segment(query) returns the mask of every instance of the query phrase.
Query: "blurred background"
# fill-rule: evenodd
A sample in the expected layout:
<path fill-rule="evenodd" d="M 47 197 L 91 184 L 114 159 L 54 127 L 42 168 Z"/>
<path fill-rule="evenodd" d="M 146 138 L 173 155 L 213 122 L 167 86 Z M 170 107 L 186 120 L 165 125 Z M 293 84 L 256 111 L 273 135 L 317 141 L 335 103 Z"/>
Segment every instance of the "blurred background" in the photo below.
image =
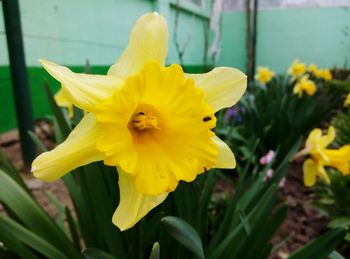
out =
<path fill-rule="evenodd" d="M 350 60 L 350 0 L 258 0 L 103 0 L 99 1 L 91 0 L 19 0 L 20 19 L 22 27 L 24 50 L 34 117 L 39 118 L 49 114 L 48 102 L 43 87 L 43 80 L 47 79 L 55 92 L 59 85 L 39 66 L 38 59 L 43 58 L 71 67 L 75 71 L 82 71 L 88 59 L 92 73 L 105 73 L 110 65 L 114 63 L 127 44 L 130 29 L 137 18 L 147 12 L 156 11 L 162 14 L 168 20 L 170 41 L 167 63 L 181 63 L 189 72 L 200 72 L 214 66 L 232 66 L 247 72 L 250 77 L 252 72 L 246 71 L 257 66 L 268 66 L 276 72 L 284 71 L 294 59 L 298 58 L 307 63 L 315 63 L 321 67 L 348 67 Z M 16 128 L 16 120 L 9 68 L 9 61 L 3 15 L 3 11 L 0 5 L 0 110 L 4 111 L 0 117 L 0 133 Z"/>

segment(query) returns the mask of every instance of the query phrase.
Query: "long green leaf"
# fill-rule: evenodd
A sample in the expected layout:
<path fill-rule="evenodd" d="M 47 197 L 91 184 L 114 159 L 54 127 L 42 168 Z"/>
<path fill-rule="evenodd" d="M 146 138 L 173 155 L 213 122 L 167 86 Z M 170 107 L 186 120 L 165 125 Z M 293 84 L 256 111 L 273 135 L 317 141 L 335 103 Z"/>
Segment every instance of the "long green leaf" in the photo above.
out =
<path fill-rule="evenodd" d="M 164 217 L 161 221 L 165 226 L 169 234 L 176 240 L 192 252 L 197 256 L 202 259 L 206 257 L 204 257 L 204 252 L 202 244 L 200 238 L 198 234 L 193 228 L 193 227 L 183 220 L 179 218 L 171 216 L 166 216 L 168 217 Z"/>
<path fill-rule="evenodd" d="M 228 236 L 221 236 L 221 242 L 217 246 L 212 249 L 208 250 L 208 258 L 215 259 L 219 258 L 223 258 L 223 256 L 229 249 L 233 259 L 233 252 L 238 253 L 239 248 L 243 245 L 247 237 L 244 229 L 244 225 L 240 222 L 239 224 L 229 231 Z M 261 218 L 266 218 L 266 214 L 271 210 L 271 208 L 275 202 L 276 191 L 276 187 L 272 186 L 264 195 L 260 200 L 254 208 L 247 216 L 245 220 L 250 222 L 250 226 L 253 228 L 257 221 L 263 219 Z M 230 250 L 232 243 L 236 249 L 234 251 Z"/>
<path fill-rule="evenodd" d="M 83 252 L 84 258 L 89 259 L 115 259 L 117 258 L 103 251 L 96 248 L 86 248 Z"/>
<path fill-rule="evenodd" d="M 74 220 L 68 207 L 65 207 L 65 213 L 68 225 L 69 231 L 71 235 L 72 240 L 75 245 L 77 248 L 77 249 L 81 250 L 81 248 L 79 236 L 78 232 L 77 227 Z"/>
<path fill-rule="evenodd" d="M 62 258 L 62 259 L 66 258 L 68 259 L 69 257 L 62 253 L 52 245 L 42 238 L 31 231 L 22 226 L 9 218 L 5 216 L 0 214 L 0 231 L 8 232 L 7 234 L 11 233 L 13 239 L 17 239 L 29 246 L 38 252 L 49 258 L 55 259 L 56 258 Z"/>
<path fill-rule="evenodd" d="M 329 255 L 329 259 L 344 259 L 346 258 L 342 256 L 339 252 L 335 251 L 334 251 Z"/>
<path fill-rule="evenodd" d="M 41 152 L 43 152 L 47 151 L 47 149 L 45 145 L 43 143 L 34 132 L 30 131 L 27 132 L 30 137 L 34 143 Z"/>
<path fill-rule="evenodd" d="M 14 234 L 11 230 L 9 231 L 5 228 L 1 226 L 0 227 L 0 242 L 2 242 L 4 247 L 0 247 L 0 258 L 2 258 L 1 251 L 5 246 L 6 250 L 10 250 L 11 251 L 17 255 L 22 258 L 31 259 L 36 259 L 37 255 L 28 247 L 21 242 Z"/>
<path fill-rule="evenodd" d="M 70 257 L 79 258 L 80 254 L 73 246 L 69 239 L 67 237 L 52 220 L 48 215 L 33 199 L 26 191 L 11 178 L 0 169 L 0 201 L 6 205 L 23 223 L 27 227 L 36 234 L 66 253 Z"/>
<path fill-rule="evenodd" d="M 55 117 L 60 128 L 61 134 L 62 132 L 63 137 L 67 137 L 69 134 L 71 130 L 70 126 L 62 111 L 58 106 L 55 101 L 54 97 L 49 86 L 47 82 L 45 80 L 45 88 L 47 93 L 48 99 Z"/>
<path fill-rule="evenodd" d="M 288 259 L 301 259 L 299 258 L 308 259 L 313 259 L 315 258 L 320 259 L 325 258 L 343 241 L 346 234 L 345 229 L 337 228 L 339 229 L 332 229 L 316 239 L 312 241 L 305 246 L 301 248 L 288 257 Z"/>
<path fill-rule="evenodd" d="M 27 187 L 22 179 L 19 174 L 15 167 L 10 161 L 8 158 L 6 158 L 4 154 L 0 148 L 0 170 L 1 170 L 8 175 L 15 181 L 28 193 L 30 193 Z"/>

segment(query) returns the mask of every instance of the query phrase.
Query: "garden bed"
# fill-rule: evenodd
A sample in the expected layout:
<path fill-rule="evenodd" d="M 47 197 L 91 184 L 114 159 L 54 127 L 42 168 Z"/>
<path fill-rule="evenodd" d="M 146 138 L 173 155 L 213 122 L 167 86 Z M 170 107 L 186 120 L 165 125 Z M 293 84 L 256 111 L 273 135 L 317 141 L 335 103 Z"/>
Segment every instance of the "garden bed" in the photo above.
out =
<path fill-rule="evenodd" d="M 286 184 L 280 188 L 279 197 L 281 203 L 287 203 L 289 207 L 287 216 L 281 227 L 275 235 L 272 241 L 273 245 L 279 246 L 270 258 L 285 258 L 287 255 L 301 247 L 324 232 L 325 232 L 327 224 L 327 218 L 319 213 L 317 210 L 312 207 L 309 201 L 311 192 L 303 184 L 301 164 L 293 164 L 286 176 Z M 22 171 L 22 177 L 27 185 L 32 191 L 38 201 L 54 219 L 57 214 L 57 208 L 49 201 L 45 192 L 51 193 L 67 206 L 73 210 L 73 206 L 66 188 L 61 180 L 51 183 L 43 182 L 34 178 L 29 171 L 24 168 L 20 153 L 20 146 L 17 131 L 12 131 L 0 136 L 0 145 L 6 156 L 13 162 L 17 169 Z M 38 121 L 36 124 L 36 133 L 50 150 L 54 145 L 52 127 L 45 121 Z M 232 194 L 234 191 L 231 189 L 230 184 L 219 182 L 216 189 L 218 192 L 226 191 Z"/>

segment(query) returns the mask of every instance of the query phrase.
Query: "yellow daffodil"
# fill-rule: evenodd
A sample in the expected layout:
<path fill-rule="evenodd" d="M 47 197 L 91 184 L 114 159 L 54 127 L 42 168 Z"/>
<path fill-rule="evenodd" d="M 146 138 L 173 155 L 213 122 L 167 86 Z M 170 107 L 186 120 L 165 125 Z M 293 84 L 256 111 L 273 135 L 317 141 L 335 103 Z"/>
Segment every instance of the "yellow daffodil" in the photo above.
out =
<path fill-rule="evenodd" d="M 303 63 L 299 62 L 299 60 L 297 59 L 295 60 L 294 60 L 288 71 L 288 74 L 294 77 L 294 78 L 298 78 L 305 74 L 306 70 L 306 65 Z"/>
<path fill-rule="evenodd" d="M 308 68 L 308 71 L 313 74 L 315 75 L 317 73 L 318 69 L 318 67 L 314 64 L 310 64 Z"/>
<path fill-rule="evenodd" d="M 255 76 L 255 79 L 259 81 L 262 84 L 266 84 L 272 80 L 272 79 L 275 75 L 275 73 L 267 67 L 259 67 L 257 68 L 258 72 Z"/>
<path fill-rule="evenodd" d="M 328 130 L 328 134 L 322 135 L 322 130 L 317 128 L 312 130 L 307 139 L 306 142 L 305 148 L 294 157 L 300 157 L 305 155 L 309 155 L 312 157 L 305 161 L 303 166 L 304 176 L 304 184 L 309 187 L 314 185 L 318 176 L 326 182 L 326 183 L 330 183 L 330 180 L 328 176 L 324 167 L 327 166 L 333 167 L 339 170 L 343 175 L 349 175 L 350 151 L 350 145 L 346 145 L 338 149 L 327 149 L 327 147 L 330 143 L 334 141 L 335 137 L 335 129 L 331 126 Z"/>
<path fill-rule="evenodd" d="M 350 106 L 350 92 L 349 92 L 344 102 L 344 105 L 345 107 Z"/>
<path fill-rule="evenodd" d="M 310 80 L 309 80 L 308 76 L 303 76 L 295 85 L 293 89 L 293 93 L 299 96 L 301 98 L 304 92 L 311 96 L 316 92 L 317 88 L 317 87 L 314 81 Z"/>
<path fill-rule="evenodd" d="M 326 81 L 332 80 L 333 77 L 330 70 L 328 69 L 318 69 L 315 74 L 317 78 L 322 79 Z"/>
<path fill-rule="evenodd" d="M 74 114 L 73 113 L 73 103 L 66 98 L 63 92 L 63 88 L 62 88 L 55 94 L 54 98 L 58 106 L 66 108 L 68 113 L 69 118 L 72 118 Z"/>
<path fill-rule="evenodd" d="M 32 171 L 37 178 L 50 181 L 56 180 L 77 167 L 96 161 L 103 160 L 105 164 L 117 168 L 119 176 L 120 202 L 112 218 L 113 223 L 122 230 L 128 229 L 134 225 L 151 210 L 165 200 L 169 192 L 174 191 L 180 181 L 192 182 L 199 174 L 211 168 L 235 168 L 235 157 L 229 147 L 214 134 L 212 130 L 216 124 L 215 112 L 235 104 L 241 97 L 246 89 L 247 77 L 238 70 L 227 67 L 220 67 L 204 74 L 185 74 L 179 65 L 164 67 L 168 43 L 168 31 L 165 19 L 157 13 L 148 13 L 141 17 L 136 23 L 131 33 L 128 46 L 117 61 L 109 70 L 107 75 L 75 74 L 67 68 L 45 60 L 40 60 L 45 69 L 62 84 L 65 97 L 75 105 L 88 112 L 64 142 L 51 151 L 42 154 L 33 161 Z"/>

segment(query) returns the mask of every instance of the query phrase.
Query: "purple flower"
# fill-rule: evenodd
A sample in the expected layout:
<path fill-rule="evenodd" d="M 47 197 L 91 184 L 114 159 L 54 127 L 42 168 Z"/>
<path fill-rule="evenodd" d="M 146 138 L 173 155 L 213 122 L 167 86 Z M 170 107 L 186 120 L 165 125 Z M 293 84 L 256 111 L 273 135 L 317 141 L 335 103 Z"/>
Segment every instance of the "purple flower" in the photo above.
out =
<path fill-rule="evenodd" d="M 235 105 L 235 107 L 231 107 L 227 109 L 225 115 L 224 114 L 224 119 L 225 121 L 229 121 L 233 118 L 234 119 L 238 122 L 242 121 L 242 118 L 239 113 L 239 107 L 238 109 Z"/>

